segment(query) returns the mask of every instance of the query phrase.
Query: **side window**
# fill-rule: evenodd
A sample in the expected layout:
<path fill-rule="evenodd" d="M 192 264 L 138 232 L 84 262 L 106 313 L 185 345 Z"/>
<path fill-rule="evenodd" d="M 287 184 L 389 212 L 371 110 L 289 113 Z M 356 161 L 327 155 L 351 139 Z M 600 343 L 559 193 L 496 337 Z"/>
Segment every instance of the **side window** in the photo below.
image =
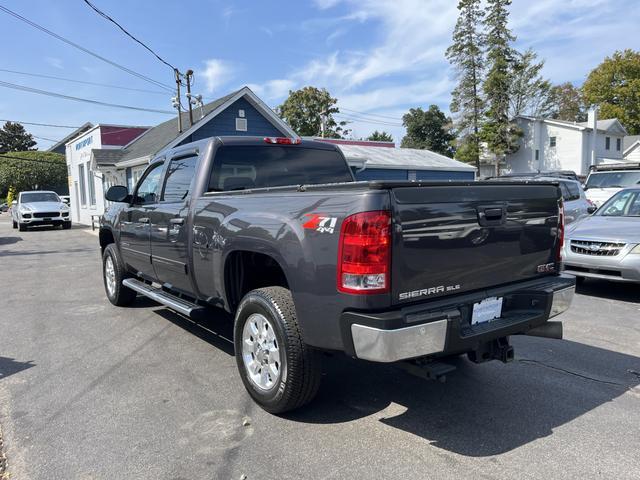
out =
<path fill-rule="evenodd" d="M 157 202 L 157 195 L 158 187 L 162 170 L 162 163 L 157 163 L 153 165 L 146 171 L 136 189 L 134 203 L 137 205 L 143 205 L 155 203 Z"/>
<path fill-rule="evenodd" d="M 169 202 L 180 202 L 185 200 L 189 194 L 191 183 L 194 177 L 198 158 L 197 156 L 190 156 L 171 160 L 168 166 L 163 190 L 162 201 Z"/>
<path fill-rule="evenodd" d="M 573 182 L 566 182 L 566 185 L 568 190 L 570 194 L 570 199 L 572 200 L 576 200 L 580 198 L 580 189 L 579 185 Z"/>
<path fill-rule="evenodd" d="M 560 187 L 562 194 L 563 200 L 567 201 L 571 200 L 571 195 L 568 188 L 566 183 L 564 182 L 560 182 Z"/>

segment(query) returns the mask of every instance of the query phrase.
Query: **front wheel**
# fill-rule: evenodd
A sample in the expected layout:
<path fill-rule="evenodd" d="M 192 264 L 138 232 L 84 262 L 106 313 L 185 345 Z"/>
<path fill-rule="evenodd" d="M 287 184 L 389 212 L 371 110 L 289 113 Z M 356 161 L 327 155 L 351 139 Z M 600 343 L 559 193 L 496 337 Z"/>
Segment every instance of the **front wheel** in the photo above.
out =
<path fill-rule="evenodd" d="M 62 228 L 65 229 L 71 229 L 72 225 L 72 222 L 70 221 L 62 223 Z"/>
<path fill-rule="evenodd" d="M 251 397 L 265 410 L 271 413 L 280 414 L 300 407 L 310 402 L 318 392 L 321 376 L 321 355 L 302 341 L 300 330 L 292 297 L 290 291 L 282 287 L 268 287 L 251 291 L 243 299 L 237 311 L 234 326 L 234 341 L 236 362 L 244 385 Z"/>
<path fill-rule="evenodd" d="M 109 300 L 113 305 L 120 306 L 126 306 L 131 304 L 136 298 L 136 292 L 123 285 L 122 282 L 127 276 L 123 261 L 121 259 L 119 252 L 114 244 L 109 244 L 105 249 L 103 255 L 103 276 L 106 294 Z"/>
<path fill-rule="evenodd" d="M 18 226 L 19 231 L 23 232 L 27 230 L 27 225 L 23 223 L 19 223 Z"/>

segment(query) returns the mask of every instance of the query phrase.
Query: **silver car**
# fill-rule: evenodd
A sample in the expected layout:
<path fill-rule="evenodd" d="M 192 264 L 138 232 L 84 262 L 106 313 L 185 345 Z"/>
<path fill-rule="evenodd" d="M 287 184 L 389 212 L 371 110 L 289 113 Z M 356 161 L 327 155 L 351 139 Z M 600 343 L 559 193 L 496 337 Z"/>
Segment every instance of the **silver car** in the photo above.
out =
<path fill-rule="evenodd" d="M 566 272 L 574 275 L 580 280 L 586 278 L 597 278 L 621 282 L 640 282 L 640 186 L 621 190 L 611 198 L 593 215 L 578 222 L 567 228 L 563 253 L 563 258 Z"/>
<path fill-rule="evenodd" d="M 54 191 L 26 191 L 20 193 L 17 201 L 12 202 L 11 214 L 13 223 L 13 228 L 19 228 L 20 232 L 26 230 L 28 226 L 41 225 L 52 225 L 56 226 L 60 225 L 65 229 L 71 228 L 70 209 L 59 197 Z"/>

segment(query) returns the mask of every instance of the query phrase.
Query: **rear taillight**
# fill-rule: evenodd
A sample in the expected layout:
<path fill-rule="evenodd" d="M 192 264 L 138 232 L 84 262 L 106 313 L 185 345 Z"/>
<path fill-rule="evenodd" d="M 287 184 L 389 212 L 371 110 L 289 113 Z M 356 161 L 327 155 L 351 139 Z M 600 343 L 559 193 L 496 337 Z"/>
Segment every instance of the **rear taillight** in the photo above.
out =
<path fill-rule="evenodd" d="M 298 144 L 302 143 L 300 138 L 278 137 L 264 137 L 264 141 L 267 143 L 274 144 L 280 144 L 291 145 Z"/>
<path fill-rule="evenodd" d="M 562 250 L 564 245 L 565 225 L 565 220 L 563 203 L 561 200 L 559 203 L 558 228 L 558 233 L 556 259 L 557 263 L 562 261 Z"/>
<path fill-rule="evenodd" d="M 371 211 L 354 214 L 344 219 L 341 227 L 339 245 L 337 275 L 337 287 L 339 291 L 347 293 L 361 294 L 384 293 L 390 290 L 391 226 L 391 216 L 389 211 Z"/>

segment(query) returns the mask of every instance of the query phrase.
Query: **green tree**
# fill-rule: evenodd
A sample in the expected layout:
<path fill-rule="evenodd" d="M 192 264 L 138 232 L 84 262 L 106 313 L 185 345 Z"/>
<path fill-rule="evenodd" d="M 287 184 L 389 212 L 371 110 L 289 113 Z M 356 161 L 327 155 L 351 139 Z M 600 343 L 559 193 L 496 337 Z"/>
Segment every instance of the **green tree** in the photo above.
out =
<path fill-rule="evenodd" d="M 452 132 L 452 121 L 435 105 L 431 105 L 426 112 L 420 107 L 414 109 L 410 109 L 408 113 L 403 116 L 403 124 L 406 129 L 406 135 L 402 140 L 401 147 L 406 148 L 410 148 L 425 149 L 451 157 L 455 152 L 453 145 L 455 137 Z"/>
<path fill-rule="evenodd" d="M 22 152 L 9 152 L 5 154 L 0 154 L 0 194 L 4 194 L 10 190 L 17 192 L 36 189 L 56 189 L 63 188 L 67 183 L 67 170 L 65 156 L 57 153 L 36 151 L 26 151 Z"/>
<path fill-rule="evenodd" d="M 515 52 L 511 70 L 510 106 L 509 115 L 510 120 L 519 115 L 543 116 L 542 117 L 550 116 L 553 110 L 553 104 L 551 94 L 552 87 L 550 82 L 542 77 L 541 71 L 544 66 L 544 61 L 537 62 L 537 55 L 531 48 L 522 53 Z"/>
<path fill-rule="evenodd" d="M 617 118 L 626 128 L 630 135 L 640 134 L 640 52 L 628 49 L 623 51 L 616 51 L 612 56 L 607 58 L 589 74 L 582 88 L 585 101 L 587 105 L 598 105 L 601 118 Z"/>
<path fill-rule="evenodd" d="M 509 117 L 512 70 L 515 54 L 511 45 L 515 38 L 508 27 L 508 7 L 512 0 L 487 0 L 487 8 L 488 12 L 485 22 L 487 37 L 487 60 L 488 72 L 483 86 L 487 104 L 485 119 L 481 131 L 481 139 L 486 143 L 488 150 L 494 154 L 497 162 L 507 154 L 516 150 L 518 146 L 519 129 L 511 123 Z"/>
<path fill-rule="evenodd" d="M 393 136 L 385 131 L 378 132 L 380 131 L 375 130 L 372 134 L 367 137 L 367 140 L 371 141 L 392 142 L 393 142 Z"/>
<path fill-rule="evenodd" d="M 452 93 L 451 111 L 454 115 L 454 124 L 458 139 L 456 156 L 459 160 L 475 164 L 476 168 L 480 169 L 480 145 L 479 132 L 483 114 L 484 105 L 481 89 L 483 74 L 485 39 L 482 29 L 482 24 L 484 17 L 484 12 L 481 7 L 481 0 L 460 0 L 457 7 L 460 13 L 453 34 L 453 42 L 446 52 L 446 56 L 455 69 L 456 73 L 457 85 Z"/>
<path fill-rule="evenodd" d="M 337 101 L 326 89 L 320 89 L 310 86 L 294 91 L 290 91 L 287 99 L 276 110 L 279 116 L 285 120 L 299 136 L 317 136 L 322 135 L 324 129 L 324 136 L 330 138 L 342 138 L 350 132 L 344 128 L 348 123 L 344 121 L 336 121 L 333 115 L 341 113 L 336 105 Z"/>
<path fill-rule="evenodd" d="M 31 134 L 27 133 L 23 126 L 19 123 L 7 121 L 0 130 L 0 153 L 33 150 L 36 144 Z"/>
<path fill-rule="evenodd" d="M 551 117 L 555 119 L 578 122 L 583 122 L 587 120 L 587 109 L 580 89 L 575 87 L 570 81 L 562 84 L 553 86 L 550 91 L 551 111 Z"/>

